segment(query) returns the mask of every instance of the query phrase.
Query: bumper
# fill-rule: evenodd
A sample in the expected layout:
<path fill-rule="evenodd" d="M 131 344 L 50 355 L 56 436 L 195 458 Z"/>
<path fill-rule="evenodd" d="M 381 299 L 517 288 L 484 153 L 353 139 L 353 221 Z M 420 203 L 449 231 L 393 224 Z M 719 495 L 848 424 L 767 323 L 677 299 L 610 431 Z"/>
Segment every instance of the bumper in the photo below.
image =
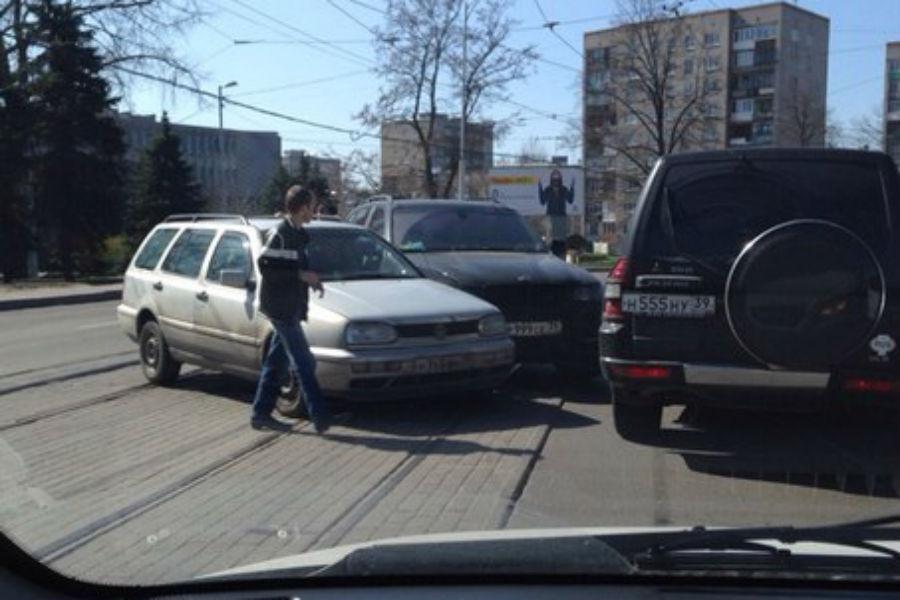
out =
<path fill-rule="evenodd" d="M 508 337 L 422 347 L 387 349 L 350 350 L 325 348 L 312 348 L 317 361 L 317 373 L 320 385 L 328 395 L 353 400 L 398 399 L 461 391 L 490 389 L 500 385 L 508 378 L 514 365 L 515 351 L 513 342 Z"/>
<path fill-rule="evenodd" d="M 867 375 L 829 372 L 773 370 L 726 364 L 702 364 L 665 361 L 629 360 L 605 357 L 600 361 L 604 375 L 611 385 L 630 389 L 639 393 L 631 397 L 635 402 L 650 404 L 680 404 L 686 401 L 703 405 L 741 408 L 816 409 L 841 400 L 866 400 L 900 407 L 900 386 L 883 394 L 855 390 L 847 385 L 852 381 L 869 380 Z M 874 381 L 884 381 L 884 374 L 874 376 Z"/>
<path fill-rule="evenodd" d="M 133 341 L 137 341 L 136 323 L 138 311 L 124 304 L 119 304 L 116 310 L 117 316 L 117 320 L 121 330 Z"/>

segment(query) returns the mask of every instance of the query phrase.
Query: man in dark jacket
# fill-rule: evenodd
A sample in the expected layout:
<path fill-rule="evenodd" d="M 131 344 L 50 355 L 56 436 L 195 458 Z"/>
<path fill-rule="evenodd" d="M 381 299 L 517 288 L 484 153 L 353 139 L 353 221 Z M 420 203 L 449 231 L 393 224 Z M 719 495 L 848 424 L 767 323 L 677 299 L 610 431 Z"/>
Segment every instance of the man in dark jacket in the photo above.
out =
<path fill-rule="evenodd" d="M 314 199 L 310 191 L 299 186 L 292 186 L 285 195 L 285 220 L 268 232 L 265 246 L 258 262 L 262 277 L 260 295 L 260 312 L 268 317 L 274 327 L 274 335 L 263 364 L 252 408 L 251 425 L 256 429 L 284 430 L 288 426 L 272 417 L 271 413 L 275 405 L 285 370 L 290 364 L 297 375 L 314 428 L 319 433 L 324 433 L 330 425 L 330 416 L 315 374 L 316 363 L 299 322 L 307 319 L 309 288 L 324 294 L 324 289 L 316 273 L 309 271 L 306 250 L 309 238 L 302 225 L 311 221 L 315 213 Z"/>

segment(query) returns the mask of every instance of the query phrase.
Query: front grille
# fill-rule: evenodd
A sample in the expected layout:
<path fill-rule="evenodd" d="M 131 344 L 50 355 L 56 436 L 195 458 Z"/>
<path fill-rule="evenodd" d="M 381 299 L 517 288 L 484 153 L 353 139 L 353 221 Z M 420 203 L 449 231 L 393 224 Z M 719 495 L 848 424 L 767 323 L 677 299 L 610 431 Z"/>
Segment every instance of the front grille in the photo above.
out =
<path fill-rule="evenodd" d="M 400 338 L 411 338 L 434 337 L 439 339 L 450 336 L 462 335 L 466 335 L 478 333 L 478 320 L 467 320 L 465 321 L 439 323 L 424 323 L 397 325 L 395 328 Z"/>
<path fill-rule="evenodd" d="M 465 290 L 497 306 L 504 314 L 508 321 L 551 319 L 558 319 L 566 317 L 575 289 L 569 285 L 518 284 L 513 285 L 487 286 Z"/>

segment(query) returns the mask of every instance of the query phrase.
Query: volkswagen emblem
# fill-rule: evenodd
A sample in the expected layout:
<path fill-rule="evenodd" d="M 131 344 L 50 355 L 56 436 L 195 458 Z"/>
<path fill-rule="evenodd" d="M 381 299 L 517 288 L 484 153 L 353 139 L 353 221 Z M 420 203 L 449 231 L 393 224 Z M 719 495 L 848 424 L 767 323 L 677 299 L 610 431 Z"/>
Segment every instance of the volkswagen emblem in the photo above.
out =
<path fill-rule="evenodd" d="M 434 335 L 439 339 L 444 339 L 448 334 L 447 326 L 443 324 L 439 324 L 435 326 Z"/>

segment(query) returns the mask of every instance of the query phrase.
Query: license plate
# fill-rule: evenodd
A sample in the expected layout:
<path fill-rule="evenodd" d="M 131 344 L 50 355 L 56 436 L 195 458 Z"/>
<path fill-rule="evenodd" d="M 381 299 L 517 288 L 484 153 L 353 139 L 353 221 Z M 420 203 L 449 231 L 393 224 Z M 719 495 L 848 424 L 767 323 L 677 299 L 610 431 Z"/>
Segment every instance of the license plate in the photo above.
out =
<path fill-rule="evenodd" d="M 533 322 L 512 322 L 508 323 L 510 335 L 514 337 L 528 337 L 557 335 L 562 332 L 562 321 L 535 321 Z"/>
<path fill-rule="evenodd" d="M 622 312 L 645 316 L 688 318 L 701 318 L 715 314 L 715 297 L 706 295 L 647 294 L 643 293 L 623 293 L 622 298 Z"/>
<path fill-rule="evenodd" d="M 412 372 L 416 374 L 435 373 L 445 372 L 463 369 L 467 367 L 467 362 L 466 357 L 460 356 L 447 356 L 434 358 L 418 359 L 413 362 Z"/>

